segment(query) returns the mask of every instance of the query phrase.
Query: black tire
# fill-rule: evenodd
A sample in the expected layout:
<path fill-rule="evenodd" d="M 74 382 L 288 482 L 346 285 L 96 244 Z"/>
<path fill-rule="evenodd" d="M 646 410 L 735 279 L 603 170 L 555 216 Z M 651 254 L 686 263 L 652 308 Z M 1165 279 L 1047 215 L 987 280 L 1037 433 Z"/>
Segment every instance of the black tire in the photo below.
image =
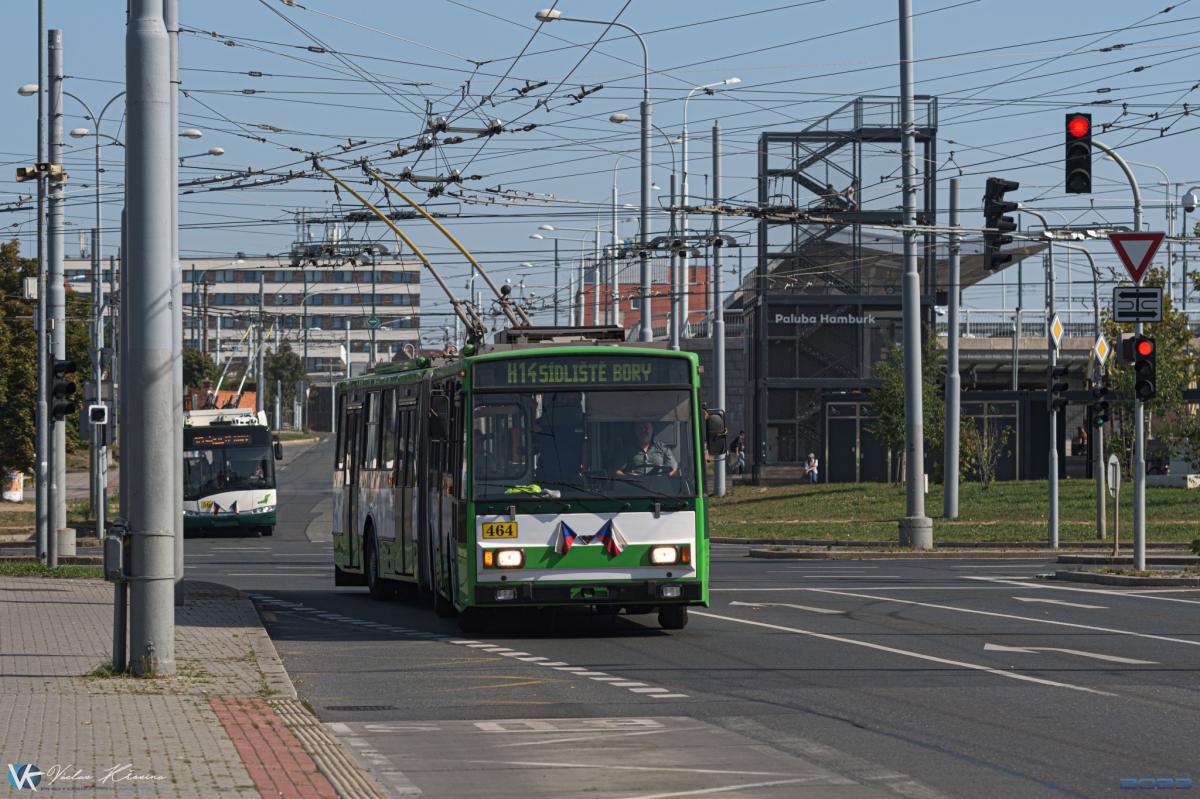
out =
<path fill-rule="evenodd" d="M 369 542 L 365 553 L 366 561 L 366 581 L 369 593 L 373 599 L 382 600 L 390 598 L 390 592 L 385 582 L 379 574 L 379 565 L 378 546 L 376 540 L 372 534 L 368 540 Z"/>
<path fill-rule="evenodd" d="M 436 615 L 440 618 L 452 618 L 456 616 L 457 612 L 452 601 L 445 597 L 440 590 L 435 589 L 433 596 L 433 608 Z"/>
<path fill-rule="evenodd" d="M 261 529 L 261 536 L 273 536 L 274 530 L 274 526 L 267 526 L 262 528 Z"/>
<path fill-rule="evenodd" d="M 460 631 L 466 634 L 481 634 L 487 631 L 489 624 L 489 615 L 487 611 L 479 608 L 469 608 L 458 614 L 458 624 Z"/>
<path fill-rule="evenodd" d="M 685 628 L 688 622 L 687 605 L 664 605 L 659 608 L 658 615 L 659 624 L 663 629 L 672 630 L 681 630 Z"/>

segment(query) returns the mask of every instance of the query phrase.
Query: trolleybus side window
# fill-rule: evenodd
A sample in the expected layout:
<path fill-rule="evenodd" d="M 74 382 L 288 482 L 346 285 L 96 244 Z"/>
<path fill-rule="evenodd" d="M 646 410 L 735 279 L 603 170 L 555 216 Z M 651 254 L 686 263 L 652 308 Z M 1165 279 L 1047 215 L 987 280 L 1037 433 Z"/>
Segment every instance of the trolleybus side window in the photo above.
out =
<path fill-rule="evenodd" d="M 339 470 L 343 469 L 345 464 L 345 444 L 346 408 L 345 410 L 346 398 L 344 394 L 337 396 L 336 400 L 337 406 L 337 434 L 335 454 L 336 454 L 336 469 Z"/>
<path fill-rule="evenodd" d="M 396 445 L 397 431 L 395 394 L 394 390 L 389 389 L 382 393 L 383 411 L 382 416 L 383 420 L 382 427 L 382 468 L 390 472 L 394 470 L 396 463 Z"/>
<path fill-rule="evenodd" d="M 366 423 L 363 427 L 362 468 L 368 470 L 378 469 L 379 415 L 380 395 L 378 391 L 369 392 L 366 413 Z"/>

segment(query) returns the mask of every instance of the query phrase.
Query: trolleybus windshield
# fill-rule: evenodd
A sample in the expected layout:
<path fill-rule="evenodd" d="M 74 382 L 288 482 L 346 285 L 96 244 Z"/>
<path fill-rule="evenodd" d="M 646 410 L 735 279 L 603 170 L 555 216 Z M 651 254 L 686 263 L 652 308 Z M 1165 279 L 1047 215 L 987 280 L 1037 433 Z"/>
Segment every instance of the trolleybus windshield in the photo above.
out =
<path fill-rule="evenodd" d="M 266 428 L 233 426 L 188 429 L 184 431 L 184 500 L 194 501 L 210 495 L 228 491 L 270 488 L 275 487 L 274 464 L 270 435 Z"/>

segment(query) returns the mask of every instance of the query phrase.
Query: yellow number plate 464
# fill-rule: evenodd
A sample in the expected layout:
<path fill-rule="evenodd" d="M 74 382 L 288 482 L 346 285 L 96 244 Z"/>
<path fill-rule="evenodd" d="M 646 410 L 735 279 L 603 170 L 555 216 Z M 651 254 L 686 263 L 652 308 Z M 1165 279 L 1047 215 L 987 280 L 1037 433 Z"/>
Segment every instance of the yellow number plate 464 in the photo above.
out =
<path fill-rule="evenodd" d="M 516 539 L 518 536 L 518 524 L 514 521 L 512 522 L 484 522 L 482 525 L 482 535 L 483 539 Z"/>

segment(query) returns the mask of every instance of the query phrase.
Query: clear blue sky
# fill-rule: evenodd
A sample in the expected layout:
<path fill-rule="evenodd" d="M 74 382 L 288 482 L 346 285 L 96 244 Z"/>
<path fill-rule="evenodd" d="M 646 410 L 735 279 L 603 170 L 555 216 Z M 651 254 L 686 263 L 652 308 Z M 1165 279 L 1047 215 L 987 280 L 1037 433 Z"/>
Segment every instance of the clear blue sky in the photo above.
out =
<path fill-rule="evenodd" d="M 556 21 L 535 31 L 534 11 L 553 0 L 430 0 L 425 3 L 313 0 L 296 9 L 274 0 L 181 0 L 181 36 L 182 124 L 204 130 L 202 141 L 180 141 L 184 155 L 221 145 L 224 157 L 189 159 L 181 180 L 253 168 L 301 168 L 303 157 L 287 148 L 322 151 L 338 164 L 338 143 L 368 141 L 354 151 L 393 172 L 410 165 L 419 174 L 444 174 L 453 167 L 470 176 L 463 193 L 480 199 L 497 186 L 556 199 L 519 207 L 465 205 L 444 196 L 432 202 L 442 210 L 476 214 L 450 225 L 502 277 L 525 278 L 530 291 L 549 291 L 548 245 L 527 239 L 541 222 L 590 229 L 600 217 L 607 238 L 609 185 L 617 152 L 621 192 L 636 190 L 637 108 L 641 85 L 641 50 L 617 28 L 587 54 L 603 27 Z M 1061 211 L 1069 222 L 1130 222 L 1129 192 L 1115 166 L 1096 160 L 1096 192 L 1088 198 L 1061 195 L 1062 112 L 1091 109 L 1097 123 L 1116 123 L 1104 139 L 1132 158 L 1162 167 L 1174 181 L 1200 180 L 1193 153 L 1198 120 L 1180 112 L 1195 107 L 1200 3 L 1186 0 L 1171 8 L 1113 1 L 1075 2 L 916 0 L 914 19 L 917 92 L 941 97 L 939 159 L 945 177 L 963 170 L 964 224 L 980 226 L 979 199 L 988 173 L 1021 180 L 1018 198 Z M 736 3 L 564 0 L 557 5 L 565 14 L 624 21 L 646 34 L 655 124 L 677 136 L 687 89 L 735 75 L 743 81 L 726 95 L 695 97 L 689 107 L 691 193 L 704 194 L 709 170 L 708 128 L 718 118 L 726 131 L 725 196 L 742 201 L 754 200 L 755 142 L 761 129 L 794 130 L 859 94 L 897 94 L 897 3 L 886 0 L 750 0 Z M 303 207 L 318 212 L 339 206 L 327 182 L 306 178 L 268 189 L 187 194 L 182 201 L 182 256 L 279 253 L 294 236 L 293 212 Z M 124 85 L 124 2 L 47 1 L 47 25 L 63 29 L 67 88 L 97 109 Z M 33 159 L 35 135 L 34 101 L 16 95 L 18 85 L 36 80 L 36 3 L 22 0 L 6 5 L 7 43 L 0 57 L 10 88 L 0 93 L 0 150 L 7 170 L 0 181 L 0 206 L 8 207 L 30 188 L 12 181 L 12 169 Z M 538 128 L 443 147 L 420 157 L 382 158 L 396 143 L 411 144 L 420 136 L 425 103 L 472 126 L 492 117 Z M 92 184 L 90 139 L 69 140 L 70 222 L 90 227 Z M 894 192 L 897 153 L 878 150 L 872 157 L 865 199 Z M 461 284 L 464 268 L 443 241 L 416 223 L 407 226 Z M 1164 227 L 1159 172 L 1135 166 L 1145 189 L 1149 227 Z M 0 228 L 31 248 L 32 214 L 24 210 L 0 214 Z M 654 180 L 666 190 L 670 169 L 670 149 L 656 136 Z M 119 180 L 121 151 L 106 145 L 107 182 Z M 120 101 L 104 119 L 104 133 L 122 137 Z M 106 228 L 118 217 L 119 193 L 115 186 L 105 194 Z M 976 306 L 998 304 L 1000 291 L 983 289 L 969 297 Z M 80 106 L 68 99 L 66 130 L 85 124 Z M 602 83 L 603 88 L 574 105 L 568 95 Z M 635 121 L 616 127 L 606 120 L 614 112 L 629 113 Z M 519 98 L 514 89 L 543 79 L 550 83 Z M 440 298 L 426 285 L 426 308 L 440 307 Z M 107 232 L 106 255 L 117 237 Z"/>

